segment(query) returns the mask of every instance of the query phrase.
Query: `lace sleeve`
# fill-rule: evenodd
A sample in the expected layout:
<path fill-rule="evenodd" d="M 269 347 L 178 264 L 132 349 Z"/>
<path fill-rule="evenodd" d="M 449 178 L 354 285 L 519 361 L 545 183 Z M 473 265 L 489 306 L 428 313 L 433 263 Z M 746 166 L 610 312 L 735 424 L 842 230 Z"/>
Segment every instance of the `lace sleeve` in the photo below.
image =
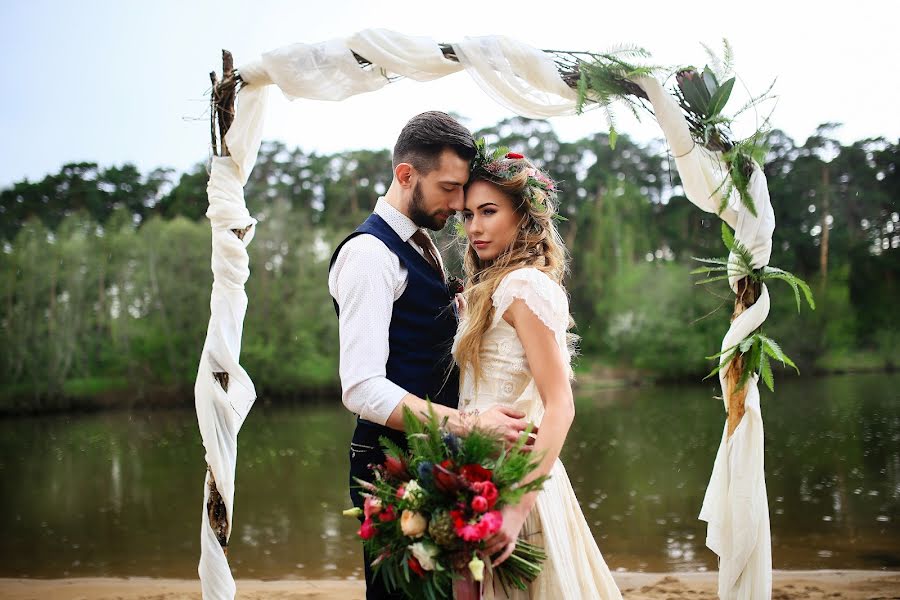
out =
<path fill-rule="evenodd" d="M 568 327 L 569 318 L 568 311 L 568 299 L 563 289 L 542 271 L 532 267 L 526 267 L 514 271 L 505 276 L 496 289 L 492 297 L 495 312 L 492 327 L 498 324 L 515 299 L 522 299 L 533 313 L 552 331 L 558 336 L 564 335 Z"/>

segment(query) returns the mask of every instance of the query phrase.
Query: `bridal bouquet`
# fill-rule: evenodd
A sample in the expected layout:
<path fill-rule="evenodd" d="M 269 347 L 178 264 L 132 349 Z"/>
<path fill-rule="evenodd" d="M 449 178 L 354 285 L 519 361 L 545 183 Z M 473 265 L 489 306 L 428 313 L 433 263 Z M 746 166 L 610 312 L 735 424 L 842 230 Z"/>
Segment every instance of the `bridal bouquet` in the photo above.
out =
<path fill-rule="evenodd" d="M 524 494 L 540 489 L 547 477 L 541 477 L 523 484 L 524 478 L 538 466 L 539 458 L 524 450 L 525 436 L 509 449 L 499 436 L 475 428 L 463 437 L 449 432 L 432 411 L 424 424 L 405 408 L 404 419 L 409 450 L 405 451 L 384 437 L 381 441 L 387 460 L 382 464 L 373 466 L 376 476 L 374 484 L 356 480 L 364 490 L 364 507 L 343 511 L 346 516 L 365 517 L 358 533 L 371 557 L 376 576 L 383 577 L 389 589 L 400 590 L 409 597 L 435 599 L 449 596 L 455 586 L 458 598 L 467 584 L 476 589 L 482 580 L 485 564 L 490 558 L 483 555 L 484 540 L 499 530 L 502 524 L 501 509 L 508 504 L 516 504 Z M 506 590 L 510 586 L 524 590 L 537 576 L 546 557 L 542 549 L 519 539 L 512 555 L 492 572 Z"/>

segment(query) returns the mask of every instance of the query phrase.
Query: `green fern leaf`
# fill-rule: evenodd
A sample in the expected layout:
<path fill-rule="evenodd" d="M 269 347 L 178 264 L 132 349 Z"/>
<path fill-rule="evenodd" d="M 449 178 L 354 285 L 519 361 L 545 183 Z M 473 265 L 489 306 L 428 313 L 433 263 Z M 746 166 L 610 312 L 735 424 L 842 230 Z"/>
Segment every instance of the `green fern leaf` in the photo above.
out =
<path fill-rule="evenodd" d="M 797 284 L 803 292 L 806 300 L 811 309 L 815 310 L 816 306 L 812 292 L 808 284 L 804 280 L 797 278 L 795 278 Z"/>
<path fill-rule="evenodd" d="M 722 276 L 709 277 L 695 281 L 695 285 L 703 285 L 716 282 L 730 279 L 730 275 L 720 275 Z"/>
<path fill-rule="evenodd" d="M 738 347 L 741 353 L 744 354 L 750 350 L 754 343 L 758 341 L 755 335 L 751 335 L 739 342 Z"/>
<path fill-rule="evenodd" d="M 712 258 L 692 257 L 692 261 L 693 260 L 703 263 L 714 264 L 728 267 L 729 263 L 727 259 L 717 258 Z"/>
<path fill-rule="evenodd" d="M 760 353 L 759 369 L 760 375 L 765 384 L 770 390 L 774 392 L 774 379 L 768 356 L 764 351 Z"/>
<path fill-rule="evenodd" d="M 694 269 L 689 273 L 693 275 L 704 274 L 719 272 L 727 272 L 727 266 L 716 266 L 714 267 L 701 267 Z"/>
<path fill-rule="evenodd" d="M 735 239 L 732 231 L 728 224 L 723 221 L 721 225 L 721 237 L 724 244 L 729 251 L 733 250 Z"/>

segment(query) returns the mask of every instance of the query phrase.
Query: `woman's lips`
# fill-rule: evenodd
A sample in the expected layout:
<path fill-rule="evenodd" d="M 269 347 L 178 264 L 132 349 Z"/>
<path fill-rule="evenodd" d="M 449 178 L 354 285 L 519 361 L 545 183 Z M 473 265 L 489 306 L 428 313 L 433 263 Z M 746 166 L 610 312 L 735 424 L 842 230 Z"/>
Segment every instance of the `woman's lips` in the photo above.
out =
<path fill-rule="evenodd" d="M 489 242 L 477 240 L 473 242 L 473 244 L 476 248 L 481 249 L 487 246 Z"/>

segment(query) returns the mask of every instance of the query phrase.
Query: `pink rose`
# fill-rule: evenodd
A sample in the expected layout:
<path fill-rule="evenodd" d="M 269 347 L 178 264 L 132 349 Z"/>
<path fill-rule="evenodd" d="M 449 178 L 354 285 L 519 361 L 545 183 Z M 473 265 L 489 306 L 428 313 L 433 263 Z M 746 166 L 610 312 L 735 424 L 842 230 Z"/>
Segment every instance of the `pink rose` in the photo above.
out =
<path fill-rule="evenodd" d="M 474 542 L 481 541 L 486 536 L 485 528 L 479 524 L 473 525 L 464 525 L 458 533 L 463 540 L 467 542 Z"/>
<path fill-rule="evenodd" d="M 364 501 L 364 515 L 367 519 L 373 516 L 378 514 L 382 509 L 381 501 L 376 497 L 371 496 L 367 496 Z"/>
<path fill-rule="evenodd" d="M 474 497 L 471 503 L 472 508 L 477 512 L 481 513 L 485 512 L 488 508 L 488 502 L 484 496 L 479 495 Z"/>
<path fill-rule="evenodd" d="M 496 533 L 502 526 L 503 521 L 502 514 L 498 511 L 491 511 L 482 515 L 480 522 L 484 529 L 485 533 L 485 537 Z"/>

